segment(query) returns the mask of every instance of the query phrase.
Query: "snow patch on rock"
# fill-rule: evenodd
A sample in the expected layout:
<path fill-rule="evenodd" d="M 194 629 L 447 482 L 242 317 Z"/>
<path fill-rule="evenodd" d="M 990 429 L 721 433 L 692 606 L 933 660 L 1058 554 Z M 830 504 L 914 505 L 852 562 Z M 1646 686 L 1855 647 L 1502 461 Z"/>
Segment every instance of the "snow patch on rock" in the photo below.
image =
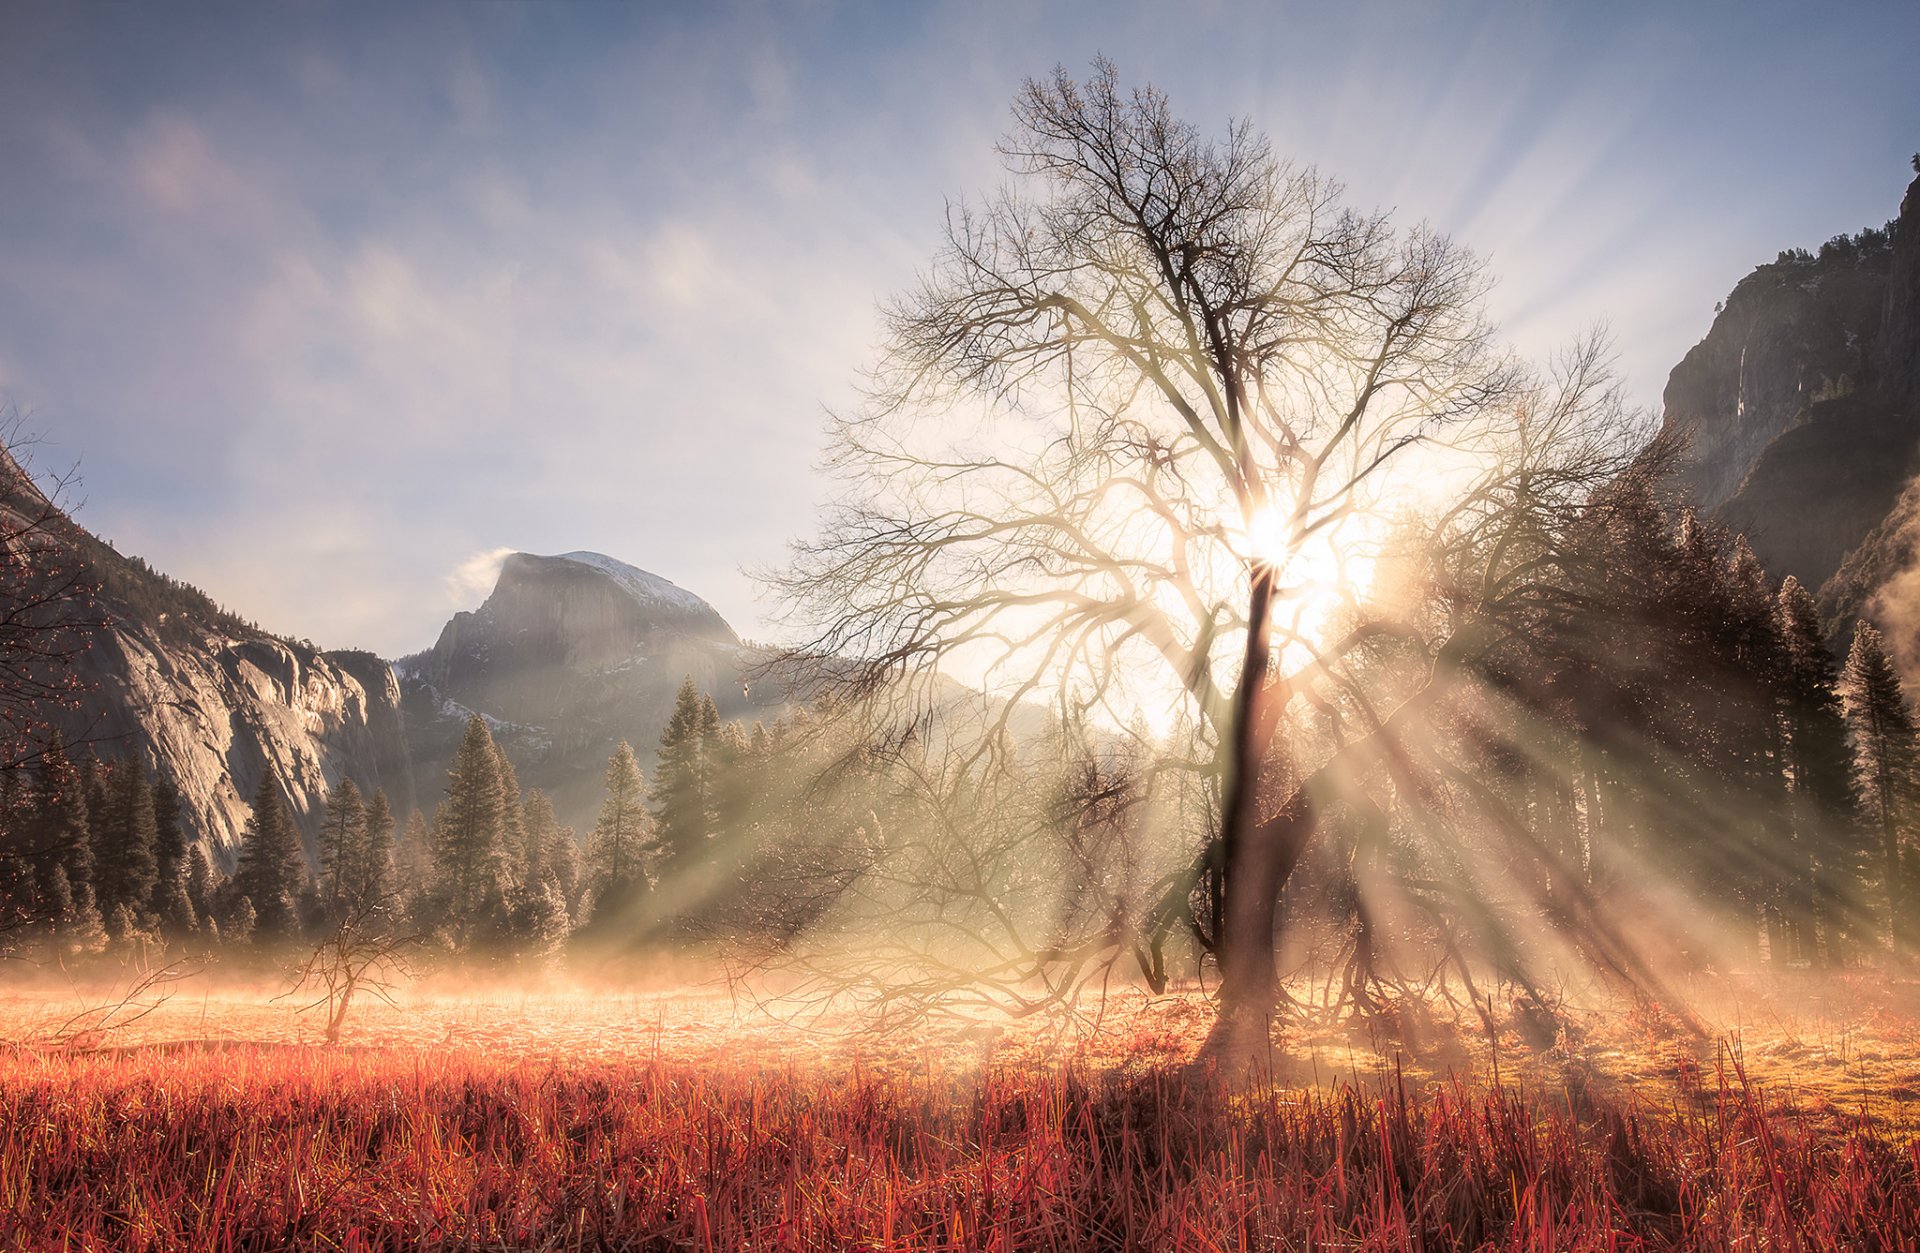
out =
<path fill-rule="evenodd" d="M 711 606 L 700 597 L 659 576 L 602 554 L 589 551 L 574 551 L 557 555 L 555 559 L 570 561 L 593 569 L 611 578 L 633 597 L 644 604 L 657 604 L 688 612 L 712 612 Z"/>

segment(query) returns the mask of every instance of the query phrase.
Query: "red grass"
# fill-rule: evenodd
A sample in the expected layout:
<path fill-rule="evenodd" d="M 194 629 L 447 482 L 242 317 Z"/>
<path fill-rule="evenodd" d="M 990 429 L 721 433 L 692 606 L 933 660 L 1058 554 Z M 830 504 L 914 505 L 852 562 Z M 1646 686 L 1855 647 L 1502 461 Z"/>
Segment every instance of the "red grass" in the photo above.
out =
<path fill-rule="evenodd" d="M 0 1241 L 13 1248 L 116 1249 L 754 1249 L 1239 1250 L 1262 1249 L 1920 1249 L 1920 1147 L 1810 1116 L 1771 1111 L 1735 1068 L 1669 1109 L 1602 1104 L 1582 1095 L 1443 1084 L 1413 1095 L 1403 1085 L 1230 1096 L 1167 1071 L 1089 1075 L 1067 1068 L 961 1075 L 732 1069 L 670 1061 L 506 1062 L 460 1051 L 351 1053 L 247 1047 L 0 1059 Z"/>

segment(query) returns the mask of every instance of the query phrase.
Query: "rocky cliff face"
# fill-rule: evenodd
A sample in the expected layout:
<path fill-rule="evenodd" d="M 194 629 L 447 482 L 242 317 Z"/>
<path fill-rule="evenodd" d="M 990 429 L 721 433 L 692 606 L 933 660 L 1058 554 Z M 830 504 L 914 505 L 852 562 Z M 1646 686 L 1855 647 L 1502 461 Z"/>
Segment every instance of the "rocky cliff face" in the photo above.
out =
<path fill-rule="evenodd" d="M 397 812 L 433 808 L 468 716 L 485 715 L 514 760 L 524 785 L 548 790 L 562 821 L 586 830 L 597 814 L 607 760 L 622 739 L 648 757 L 688 676 L 730 716 L 781 703 L 775 685 L 748 683 L 759 657 L 707 602 L 662 578 L 596 553 L 514 554 L 505 561 L 493 592 L 477 610 L 455 614 L 432 648 L 393 664 L 365 652 L 330 651 L 272 634 L 223 610 L 206 595 L 121 554 L 55 509 L 0 447 L 0 512 L 48 518 L 60 562 L 96 591 L 77 665 L 84 693 L 76 707 L 41 712 L 75 751 L 138 761 L 176 784 L 193 830 L 204 835 L 217 861 L 231 868 L 258 783 L 268 770 L 280 780 L 312 847 L 328 790 L 346 777 L 367 792 L 385 789 Z"/>
<path fill-rule="evenodd" d="M 399 710 L 399 686 L 385 663 L 367 654 L 332 654 L 266 635 L 236 638 L 217 631 L 166 632 L 123 616 L 88 649 L 84 665 L 94 696 L 68 720 L 67 735 L 88 740 L 103 757 L 138 757 L 150 771 L 174 780 L 193 829 L 205 834 L 220 862 L 230 868 L 262 774 L 270 769 L 285 788 L 290 808 L 310 838 L 317 828 L 325 794 L 344 777 L 369 792 L 383 788 L 402 813 L 413 803 L 412 775 Z"/>
<path fill-rule="evenodd" d="M 1920 462 L 1920 179 L 1916 179 L 1888 227 L 1830 241 L 1815 255 L 1796 249 L 1738 283 L 1705 337 L 1672 372 L 1665 394 L 1664 428 L 1687 437 L 1680 484 L 1696 503 L 1746 534 L 1775 577 L 1791 574 L 1819 592 L 1830 628 L 1842 635 L 1865 612 L 1899 628 L 1889 589 L 1902 582 L 1920 543 L 1920 490 L 1911 486 Z M 1920 612 L 1914 612 L 1909 655 L 1920 668 Z"/>
<path fill-rule="evenodd" d="M 1902 398 L 1910 413 L 1920 411 L 1920 321 L 1920 178 L 1914 179 L 1903 198 L 1892 248 L 1893 257 L 1887 284 L 1886 307 L 1881 345 L 1881 366 L 1883 385 L 1889 394 Z"/>
<path fill-rule="evenodd" d="M 1689 442 L 1679 477 L 1692 500 L 1745 532 L 1776 575 L 1789 573 L 1818 588 L 1890 509 L 1912 470 L 1917 430 L 1888 382 L 1890 365 L 1903 365 L 1911 350 L 1893 341 L 1910 324 L 1911 310 L 1891 300 L 1897 238 L 1920 234 L 1918 222 L 1913 230 L 1868 231 L 1824 245 L 1817 255 L 1795 250 L 1756 270 L 1734 288 L 1705 337 L 1672 372 L 1664 396 L 1664 426 Z"/>
<path fill-rule="evenodd" d="M 192 830 L 204 836 L 216 860 L 230 867 L 262 773 L 270 768 L 285 786 L 290 805 L 310 837 L 317 825 L 327 789 L 345 777 L 365 789 L 383 788 L 402 811 L 414 802 L 397 682 L 386 663 L 367 653 L 330 652 L 270 634 L 220 609 L 205 595 L 121 554 L 62 514 L 54 513 L 46 529 L 66 563 L 97 591 L 78 667 L 84 692 L 76 707 L 45 714 L 73 748 L 113 759 L 133 758 L 176 784 Z M 0 454 L 0 499 L 6 506 L 45 511 L 49 506 L 10 458 Z"/>
<path fill-rule="evenodd" d="M 397 662 L 410 741 L 426 808 L 437 798 L 427 781 L 442 779 L 467 717 L 476 712 L 486 717 L 513 760 L 522 785 L 549 791 L 561 821 L 585 830 L 596 816 L 606 764 L 619 741 L 627 740 L 645 757 L 656 743 L 680 684 L 689 677 L 729 715 L 778 703 L 771 686 L 748 687 L 757 656 L 706 601 L 655 575 L 597 553 L 575 552 L 550 557 L 517 552 L 505 559 L 493 591 L 477 610 L 455 614 L 432 648 Z"/>

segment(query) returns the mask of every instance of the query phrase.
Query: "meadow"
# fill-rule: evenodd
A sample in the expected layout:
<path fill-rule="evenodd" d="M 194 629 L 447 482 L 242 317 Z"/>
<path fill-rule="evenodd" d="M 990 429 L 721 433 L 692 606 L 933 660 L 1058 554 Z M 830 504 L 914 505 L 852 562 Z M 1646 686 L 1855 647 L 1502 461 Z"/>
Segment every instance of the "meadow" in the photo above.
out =
<path fill-rule="evenodd" d="M 877 1035 L 841 1023 L 778 1023 L 706 990 L 415 993 L 357 1013 L 340 1045 L 320 1045 L 316 1018 L 259 987 L 178 985 L 119 1026 L 90 1029 L 104 990 L 44 987 L 0 999 L 15 1044 L 0 1053 L 0 1248 L 118 1250 L 380 1249 L 1345 1250 L 1906 1249 L 1920 1247 L 1920 1019 L 1885 979 L 1726 989 L 1705 1038 L 1630 1006 L 1576 1015 L 1555 1045 L 1535 1053 L 1515 1031 L 1449 1030 L 1390 1040 L 1379 1026 L 1279 1032 L 1269 1072 L 1225 1084 L 1191 1066 L 1209 1011 L 1197 993 L 1115 995 L 1098 1020 L 932 1022 L 913 1032 Z"/>

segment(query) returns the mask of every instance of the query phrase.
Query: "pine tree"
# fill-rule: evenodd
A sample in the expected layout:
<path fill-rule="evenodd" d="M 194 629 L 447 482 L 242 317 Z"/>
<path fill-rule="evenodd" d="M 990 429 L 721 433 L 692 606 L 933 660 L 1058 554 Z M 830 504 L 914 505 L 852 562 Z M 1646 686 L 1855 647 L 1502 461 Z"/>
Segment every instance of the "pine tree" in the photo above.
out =
<path fill-rule="evenodd" d="M 622 741 L 610 761 L 606 777 L 606 795 L 599 819 L 589 838 L 586 856 L 586 876 L 593 899 L 593 920 L 603 923 L 629 913 L 649 888 L 646 859 L 654 838 L 653 823 L 645 806 L 645 782 L 630 745 Z"/>
<path fill-rule="evenodd" d="M 541 876 L 538 882 L 516 889 L 514 896 L 513 925 L 517 946 L 523 954 L 535 957 L 547 956 L 557 951 L 565 941 L 570 929 L 567 905 L 558 886 L 551 876 Z"/>
<path fill-rule="evenodd" d="M 258 916 L 250 897 L 243 894 L 236 894 L 219 918 L 218 925 L 220 936 L 224 941 L 242 945 L 252 939 L 256 932 Z"/>
<path fill-rule="evenodd" d="M 351 779 L 343 778 L 328 794 L 318 842 L 323 902 L 329 918 L 338 917 L 346 903 L 361 886 L 359 882 L 365 857 L 367 819 L 366 806 L 357 787 Z"/>
<path fill-rule="evenodd" d="M 705 740 L 714 838 L 736 846 L 746 840 L 751 823 L 752 787 L 745 777 L 750 765 L 751 751 L 746 733 L 737 723 L 723 723 Z"/>
<path fill-rule="evenodd" d="M 95 898 L 101 912 L 109 921 L 109 930 L 124 908 L 135 929 L 143 926 L 156 878 L 157 823 L 151 788 L 139 763 L 125 760 L 104 775 L 102 788 L 103 810 L 90 828 L 93 846 Z"/>
<path fill-rule="evenodd" d="M 528 793 L 524 809 L 524 823 L 530 848 L 538 851 L 539 875 L 554 882 L 567 906 L 569 917 L 577 916 L 582 873 L 580 849 L 572 829 L 559 826 L 549 796 L 536 788 Z"/>
<path fill-rule="evenodd" d="M 199 918 L 189 891 L 190 866 L 184 820 L 178 794 L 172 783 L 162 777 L 152 788 L 156 832 L 154 846 L 156 877 L 151 899 L 151 909 L 163 937 L 170 940 L 182 939 L 198 930 Z"/>
<path fill-rule="evenodd" d="M 515 883 L 529 882 L 538 868 L 530 866 L 530 853 L 522 808 L 523 800 L 516 772 L 503 745 L 496 745 L 497 766 L 502 798 L 501 839 L 506 858 L 508 877 Z"/>
<path fill-rule="evenodd" d="M 42 756 L 36 787 L 27 799 L 36 874 L 41 893 L 51 901 L 65 900 L 66 904 L 48 908 L 55 926 L 70 926 L 93 909 L 93 865 L 89 815 L 81 772 L 73 765 L 56 734 Z"/>
<path fill-rule="evenodd" d="M 1864 818 L 1879 839 L 1889 907 L 1889 935 L 1900 945 L 1907 929 L 1903 846 L 1920 777 L 1920 751 L 1916 750 L 1915 725 L 1905 705 L 1899 681 L 1878 630 L 1865 621 L 1859 622 L 1841 680 L 1841 692 L 1852 753 L 1853 777 Z"/>
<path fill-rule="evenodd" d="M 1780 647 L 1775 623 L 1776 598 L 1746 543 L 1686 511 L 1681 515 L 1669 567 L 1647 612 L 1658 642 L 1649 676 L 1661 713 L 1653 743 L 1665 760 L 1643 761 L 1637 770 L 1659 806 L 1646 821 L 1658 849 L 1701 903 L 1718 904 L 1749 921 L 1735 930 L 1750 956 L 1757 956 L 1761 922 L 1780 909 L 1782 884 L 1769 857 L 1786 830 L 1786 790 L 1778 765 Z"/>
<path fill-rule="evenodd" d="M 383 790 L 377 790 L 366 809 L 363 841 L 353 890 L 362 900 L 385 903 L 395 897 L 398 891 L 395 858 L 395 824 L 389 800 Z"/>
<path fill-rule="evenodd" d="M 152 802 L 155 819 L 154 852 L 157 878 L 163 881 L 178 876 L 184 883 L 188 842 L 184 816 L 177 789 L 169 779 L 161 776 L 152 784 Z"/>
<path fill-rule="evenodd" d="M 221 881 L 204 849 L 197 842 L 188 850 L 186 881 L 188 898 L 197 917 L 204 922 L 213 919 L 216 912 Z"/>
<path fill-rule="evenodd" d="M 750 851 L 758 848 L 766 836 L 766 828 L 778 804 L 771 797 L 778 792 L 778 771 L 773 757 L 775 741 L 764 724 L 756 721 L 747 736 L 732 778 L 724 785 L 734 799 L 735 820 L 740 826 L 739 834 Z"/>
<path fill-rule="evenodd" d="M 235 872 L 227 887 L 236 902 L 243 897 L 250 907 L 243 910 L 235 904 L 223 913 L 222 932 L 229 938 L 238 938 L 235 931 L 241 929 L 271 941 L 292 939 L 297 926 L 296 904 L 308 874 L 299 836 L 285 805 L 279 784 L 270 770 L 264 771 L 253 801 L 253 812 L 244 831 Z M 248 920 L 244 929 L 239 924 L 243 916 Z"/>
<path fill-rule="evenodd" d="M 717 728 L 717 712 L 709 717 L 712 701 L 702 697 L 688 676 L 677 693 L 675 707 L 662 734 L 650 797 L 657 826 L 657 838 L 664 856 L 663 874 L 670 878 L 687 874 L 705 861 L 712 833 L 711 792 L 707 746 L 709 727 Z"/>
<path fill-rule="evenodd" d="M 1834 959 L 1833 942 L 1839 934 L 1843 903 L 1856 893 L 1858 854 L 1853 836 L 1853 805 L 1846 726 L 1837 689 L 1838 671 L 1825 645 L 1814 600 L 1794 576 L 1785 578 L 1778 596 L 1778 631 L 1783 655 L 1781 691 L 1782 748 L 1791 792 L 1792 857 L 1807 875 L 1793 899 L 1801 949 L 1809 958 L 1816 957 L 1813 929 L 1826 933 L 1829 943 L 1825 957 Z"/>
<path fill-rule="evenodd" d="M 75 904 L 73 895 L 64 866 L 56 865 L 53 869 L 41 897 L 47 923 L 57 927 L 69 924 L 74 920 Z"/>
<path fill-rule="evenodd" d="M 0 770 L 0 952 L 5 949 L 8 939 L 17 928 L 35 919 L 39 912 L 38 891 L 34 870 L 24 787 L 18 769 Z"/>
<path fill-rule="evenodd" d="M 98 823 L 108 808 L 108 785 L 107 774 L 97 756 L 90 753 L 80 767 L 80 784 L 91 826 Z"/>
<path fill-rule="evenodd" d="M 483 718 L 472 716 L 450 771 L 445 797 L 436 814 L 434 843 L 436 884 L 434 888 L 455 946 L 465 947 L 503 937 L 508 932 L 507 893 L 510 886 L 508 859 L 503 830 L 504 797 L 498 754 Z"/>
<path fill-rule="evenodd" d="M 425 902 L 431 894 L 434 860 L 432 830 L 424 814 L 418 808 L 411 810 L 395 846 L 394 861 L 396 889 L 401 895 Z"/>
<path fill-rule="evenodd" d="M 114 907 L 106 922 L 106 929 L 109 939 L 117 945 L 124 945 L 139 942 L 144 938 L 144 930 L 140 917 L 127 902 L 122 901 Z"/>

